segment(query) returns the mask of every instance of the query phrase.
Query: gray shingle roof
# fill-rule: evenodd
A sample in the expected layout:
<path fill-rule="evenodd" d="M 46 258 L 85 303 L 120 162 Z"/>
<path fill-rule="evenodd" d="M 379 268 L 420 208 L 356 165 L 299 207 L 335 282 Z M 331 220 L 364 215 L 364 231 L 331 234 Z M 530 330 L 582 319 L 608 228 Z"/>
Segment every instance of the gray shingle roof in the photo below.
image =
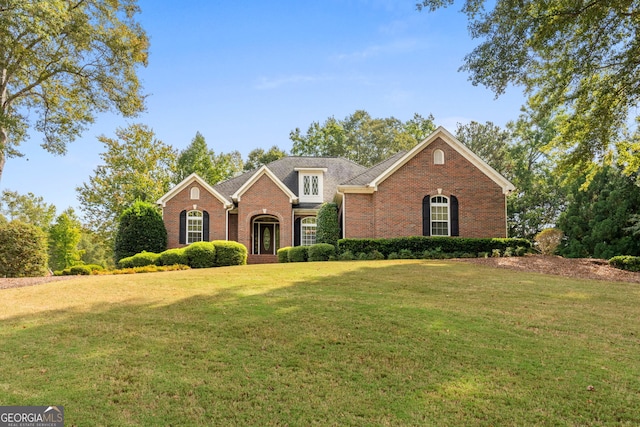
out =
<path fill-rule="evenodd" d="M 385 171 L 406 153 L 406 151 L 402 151 L 397 153 L 391 157 L 366 170 L 360 174 L 355 175 L 348 180 L 340 184 L 346 185 L 365 185 L 371 182 Z"/>
<path fill-rule="evenodd" d="M 363 174 L 368 169 L 349 160 L 335 157 L 302 157 L 293 156 L 282 158 L 266 165 L 269 170 L 287 187 L 295 194 L 299 196 L 298 181 L 298 174 L 294 168 L 326 168 L 327 172 L 324 175 L 323 193 L 323 200 L 331 203 L 337 191 L 337 186 L 349 180 L 353 177 Z M 233 194 L 239 189 L 255 174 L 256 169 L 215 185 L 214 188 L 219 192 L 230 199 Z"/>

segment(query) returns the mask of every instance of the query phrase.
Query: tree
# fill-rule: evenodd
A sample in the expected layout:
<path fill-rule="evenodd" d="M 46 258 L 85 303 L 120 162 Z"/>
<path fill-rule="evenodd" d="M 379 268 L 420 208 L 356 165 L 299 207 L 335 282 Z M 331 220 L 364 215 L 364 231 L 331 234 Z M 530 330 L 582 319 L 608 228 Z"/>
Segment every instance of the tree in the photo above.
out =
<path fill-rule="evenodd" d="M 426 118 L 416 114 L 412 119 L 405 123 L 393 117 L 383 119 L 373 118 L 365 111 L 359 110 L 342 120 L 337 120 L 333 117 L 328 118 L 322 125 L 318 122 L 312 122 L 304 136 L 298 127 L 290 133 L 290 138 L 293 143 L 292 155 L 343 157 L 365 166 L 371 166 L 384 160 L 398 152 L 412 148 L 435 128 L 432 115 Z"/>
<path fill-rule="evenodd" d="M 550 111 L 565 111 L 558 123 L 558 133 L 553 142 L 554 146 L 562 151 L 562 165 L 580 172 L 587 170 L 592 162 L 606 158 L 615 145 L 628 146 L 621 138 L 624 128 L 640 99 L 640 77 L 638 31 L 638 19 L 640 8 L 637 3 L 625 0 L 597 1 L 532 0 L 526 2 L 511 0 L 499 0 L 490 3 L 483 0 L 465 0 L 462 10 L 468 15 L 470 36 L 482 40 L 476 48 L 466 56 L 462 70 L 470 72 L 470 79 L 475 85 L 483 84 L 500 96 L 510 86 L 522 87 L 539 115 L 545 116 Z M 421 0 L 417 6 L 431 11 L 453 4 L 454 0 Z"/>
<path fill-rule="evenodd" d="M 46 231 L 56 215 L 56 206 L 46 203 L 42 197 L 36 196 L 31 192 L 26 195 L 22 195 L 17 192 L 8 190 L 4 190 L 0 199 L 0 213 L 4 215 L 8 221 L 17 220 L 37 226 Z"/>
<path fill-rule="evenodd" d="M 334 203 L 324 203 L 318 211 L 317 218 L 316 243 L 326 243 L 337 247 L 337 243 L 340 238 L 340 227 L 338 221 L 338 206 Z"/>
<path fill-rule="evenodd" d="M 635 177 L 625 176 L 617 167 L 606 167 L 597 173 L 584 189 L 585 177 L 575 179 L 571 184 L 567 206 L 560 216 L 557 225 L 565 234 L 567 239 L 565 244 L 561 251 L 563 255 L 571 257 L 594 257 L 607 259 L 619 255 L 627 255 L 640 256 L 640 241 L 629 228 L 640 205 L 640 188 L 634 182 Z M 578 190 L 583 187 L 582 191 Z"/>
<path fill-rule="evenodd" d="M 235 175 L 238 171 L 242 170 L 242 160 L 241 155 L 237 151 L 227 154 L 222 153 L 217 156 L 213 150 L 208 149 L 205 139 L 198 131 L 196 135 L 189 146 L 179 154 L 174 181 L 178 183 L 193 173 L 196 173 L 211 185 L 227 179 Z"/>
<path fill-rule="evenodd" d="M 52 270 L 61 270 L 79 263 L 81 256 L 81 252 L 78 247 L 81 237 L 81 225 L 72 208 L 69 208 L 59 215 L 49 230 L 49 265 Z"/>
<path fill-rule="evenodd" d="M 138 200 L 131 206 L 124 211 L 119 221 L 118 228 L 115 240 L 114 255 L 116 264 L 121 259 L 135 255 L 144 251 L 156 253 L 162 252 L 166 249 L 167 243 L 167 233 L 160 211 L 156 205 Z"/>
<path fill-rule="evenodd" d="M 172 147 L 156 139 L 152 130 L 145 125 L 133 124 L 125 128 L 117 128 L 115 140 L 101 135 L 98 139 L 106 146 L 106 152 L 100 154 L 104 164 L 97 167 L 89 181 L 76 189 L 79 199 L 90 229 L 101 234 L 103 238 L 112 238 L 117 225 L 117 221 L 124 210 L 138 200 L 154 203 L 169 190 L 175 169 L 176 153 Z"/>
<path fill-rule="evenodd" d="M 138 66 L 147 64 L 148 39 L 144 31 L 134 18 L 139 9 L 135 0 L 108 1 L 104 0 L 61 0 L 39 1 L 5 0 L 0 7 L 0 178 L 7 157 L 19 156 L 18 146 L 26 137 L 30 124 L 29 117 L 36 117 L 35 129 L 44 135 L 43 149 L 55 154 L 64 154 L 68 143 L 76 139 L 88 124 L 92 123 L 97 112 L 115 110 L 127 117 L 131 117 L 144 109 L 144 99 L 136 72 Z"/>
<path fill-rule="evenodd" d="M 456 138 L 470 149 L 493 168 L 500 173 L 505 176 L 510 174 L 511 166 L 511 161 L 509 157 L 509 151 L 510 133 L 491 122 L 487 122 L 483 124 L 473 121 L 467 124 L 457 124 L 456 133 Z"/>
<path fill-rule="evenodd" d="M 47 237 L 45 233 L 41 228 L 34 225 L 15 220 L 0 226 L 0 269 L 0 277 L 32 277 L 43 276 L 47 274 Z"/>
<path fill-rule="evenodd" d="M 78 249 L 81 255 L 81 262 L 87 265 L 90 264 L 100 265 L 104 267 L 108 267 L 113 265 L 113 247 L 106 244 L 105 240 L 95 233 L 90 230 L 83 228 L 81 234 L 80 240 L 78 244 Z"/>
<path fill-rule="evenodd" d="M 257 148 L 251 151 L 248 155 L 247 161 L 244 164 L 244 171 L 248 171 L 256 169 L 263 165 L 267 164 L 279 159 L 287 156 L 286 151 L 282 150 L 278 147 L 274 145 L 267 151 L 261 148 Z"/>

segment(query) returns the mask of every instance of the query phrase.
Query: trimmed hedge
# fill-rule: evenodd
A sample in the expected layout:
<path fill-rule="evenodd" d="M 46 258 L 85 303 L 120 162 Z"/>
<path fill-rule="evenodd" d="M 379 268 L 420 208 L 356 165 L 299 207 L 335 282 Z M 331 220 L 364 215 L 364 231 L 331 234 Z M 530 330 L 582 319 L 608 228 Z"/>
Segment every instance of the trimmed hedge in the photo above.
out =
<path fill-rule="evenodd" d="M 277 255 L 279 264 L 280 263 L 288 263 L 289 261 L 289 251 L 292 247 L 284 247 L 277 250 Z"/>
<path fill-rule="evenodd" d="M 186 265 L 187 265 L 187 259 L 185 253 L 184 248 L 176 248 L 172 249 L 169 249 L 160 253 L 159 257 L 156 261 L 157 266 Z"/>
<path fill-rule="evenodd" d="M 616 268 L 634 272 L 640 272 L 640 257 L 634 256 L 617 256 L 610 259 L 609 262 L 610 265 Z"/>
<path fill-rule="evenodd" d="M 216 266 L 216 249 L 213 243 L 209 242 L 195 242 L 186 247 L 184 251 L 187 261 L 187 265 L 193 268 L 210 268 Z"/>
<path fill-rule="evenodd" d="M 142 267 L 150 265 L 155 265 L 160 256 L 161 255 L 151 252 L 142 252 L 129 257 L 123 258 L 118 262 L 118 268 L 129 268 Z"/>
<path fill-rule="evenodd" d="M 328 261 L 331 257 L 335 255 L 335 246 L 327 243 L 318 243 L 308 247 L 308 261 Z"/>
<path fill-rule="evenodd" d="M 449 237 L 433 237 L 413 236 L 413 237 L 382 239 L 342 239 L 338 241 L 338 254 L 348 251 L 354 254 L 361 253 L 371 253 L 375 251 L 382 253 L 387 259 L 391 253 L 397 255 L 403 251 L 404 255 L 409 251 L 414 254 L 419 254 L 428 251 L 436 251 L 444 253 L 471 253 L 475 254 L 485 252 L 492 253 L 495 248 L 502 253 L 508 248 L 515 248 L 522 247 L 527 251 L 531 250 L 531 244 L 527 239 L 504 238 L 471 238 Z"/>
<path fill-rule="evenodd" d="M 222 266 L 247 265 L 248 249 L 240 243 L 233 241 L 216 240 L 212 242 L 215 247 L 215 265 L 219 267 Z"/>
<path fill-rule="evenodd" d="M 308 246 L 296 246 L 288 249 L 288 262 L 306 262 L 308 258 Z"/>

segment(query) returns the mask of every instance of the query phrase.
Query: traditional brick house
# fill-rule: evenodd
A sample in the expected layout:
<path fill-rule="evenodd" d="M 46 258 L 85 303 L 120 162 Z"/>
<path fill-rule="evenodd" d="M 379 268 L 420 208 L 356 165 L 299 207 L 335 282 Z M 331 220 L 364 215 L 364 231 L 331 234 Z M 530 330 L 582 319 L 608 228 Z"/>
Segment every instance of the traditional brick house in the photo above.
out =
<path fill-rule="evenodd" d="M 476 237 L 506 237 L 506 195 L 515 188 L 512 184 L 478 157 L 446 130 L 442 126 L 410 151 L 401 152 L 374 167 L 366 168 L 344 159 L 324 157 L 286 157 L 211 187 L 195 174 L 189 176 L 160 199 L 170 248 L 180 247 L 196 241 L 233 240 L 244 244 L 249 250 L 249 262 L 274 262 L 277 249 L 285 246 L 308 245 L 315 242 L 316 213 L 324 202 L 338 203 L 342 236 L 346 238 L 378 238 L 426 235 Z"/>

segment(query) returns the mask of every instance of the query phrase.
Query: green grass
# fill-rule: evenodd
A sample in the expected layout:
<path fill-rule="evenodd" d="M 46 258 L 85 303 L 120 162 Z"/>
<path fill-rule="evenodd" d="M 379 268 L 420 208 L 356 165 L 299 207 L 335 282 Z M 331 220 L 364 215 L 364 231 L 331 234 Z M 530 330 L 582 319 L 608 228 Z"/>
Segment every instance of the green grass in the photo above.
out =
<path fill-rule="evenodd" d="M 0 405 L 64 405 L 67 425 L 181 425 L 340 425 L 364 426 L 433 425 L 498 426 L 549 425 L 640 425 L 640 286 L 632 284 L 578 280 L 486 268 L 462 262 L 396 261 L 309 263 L 251 266 L 120 276 L 90 276 L 40 286 L 0 290 Z"/>

